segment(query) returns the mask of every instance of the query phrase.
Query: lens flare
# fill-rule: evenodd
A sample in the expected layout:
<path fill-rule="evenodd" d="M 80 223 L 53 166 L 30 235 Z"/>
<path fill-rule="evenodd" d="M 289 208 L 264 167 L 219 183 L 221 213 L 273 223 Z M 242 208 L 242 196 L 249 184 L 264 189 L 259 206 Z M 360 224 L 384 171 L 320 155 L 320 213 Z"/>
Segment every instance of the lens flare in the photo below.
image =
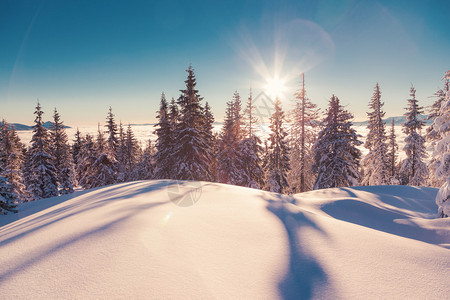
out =
<path fill-rule="evenodd" d="M 234 43 L 237 53 L 252 69 L 258 78 L 252 80 L 252 86 L 257 90 L 263 91 L 270 97 L 278 97 L 282 100 L 291 95 L 297 89 L 296 85 L 300 75 L 313 69 L 334 55 L 334 43 L 330 35 L 320 26 L 312 21 L 301 19 L 294 19 L 287 22 L 266 27 L 259 31 L 257 30 L 250 31 L 244 26 L 241 27 L 237 35 L 237 39 Z"/>
<path fill-rule="evenodd" d="M 266 78 L 267 82 L 264 88 L 267 95 L 273 99 L 277 97 L 281 99 L 283 99 L 287 90 L 286 84 L 285 80 L 278 77 L 274 77 L 272 78 Z"/>

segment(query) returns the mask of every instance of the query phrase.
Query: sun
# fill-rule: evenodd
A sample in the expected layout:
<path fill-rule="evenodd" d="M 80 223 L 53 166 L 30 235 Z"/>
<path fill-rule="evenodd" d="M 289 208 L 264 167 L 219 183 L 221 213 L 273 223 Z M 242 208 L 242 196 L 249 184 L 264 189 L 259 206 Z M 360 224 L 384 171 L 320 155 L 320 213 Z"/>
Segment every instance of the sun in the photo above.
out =
<path fill-rule="evenodd" d="M 271 78 L 266 79 L 265 91 L 268 96 L 274 98 L 278 97 L 279 98 L 283 98 L 284 94 L 285 93 L 287 89 L 285 80 L 282 79 L 276 76 Z"/>

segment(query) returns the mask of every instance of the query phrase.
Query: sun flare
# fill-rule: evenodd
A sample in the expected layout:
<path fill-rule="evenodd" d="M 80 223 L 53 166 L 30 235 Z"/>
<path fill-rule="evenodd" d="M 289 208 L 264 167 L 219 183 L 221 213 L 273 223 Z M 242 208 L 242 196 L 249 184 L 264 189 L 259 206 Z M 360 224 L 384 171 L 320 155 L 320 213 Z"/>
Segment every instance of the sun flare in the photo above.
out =
<path fill-rule="evenodd" d="M 274 78 L 268 78 L 265 87 L 265 91 L 267 95 L 274 98 L 276 97 L 283 98 L 283 96 L 287 89 L 285 80 L 282 79 L 277 77 L 272 77 Z"/>

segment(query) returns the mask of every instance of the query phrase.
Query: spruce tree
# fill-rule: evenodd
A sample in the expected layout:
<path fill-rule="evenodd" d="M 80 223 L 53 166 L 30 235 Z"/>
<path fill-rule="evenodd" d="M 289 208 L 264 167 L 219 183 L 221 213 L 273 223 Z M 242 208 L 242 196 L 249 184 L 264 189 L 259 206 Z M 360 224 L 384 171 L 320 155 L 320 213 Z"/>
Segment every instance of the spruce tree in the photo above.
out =
<path fill-rule="evenodd" d="M 82 143 L 82 138 L 81 133 L 77 127 L 77 130 L 73 141 L 72 148 L 72 158 L 75 166 L 75 170 L 78 163 L 78 159 L 80 150 Z"/>
<path fill-rule="evenodd" d="M 363 143 L 358 140 L 359 136 L 353 128 L 351 120 L 354 116 L 341 106 L 338 98 L 334 94 L 330 100 L 326 115 L 323 121 L 323 128 L 319 133 L 318 138 L 313 148 L 314 156 L 314 162 L 313 167 L 317 173 L 317 176 L 314 185 L 314 189 L 322 189 L 326 188 L 355 186 L 360 183 L 360 175 L 359 171 L 361 152 L 357 147 Z"/>
<path fill-rule="evenodd" d="M 107 148 L 108 146 L 105 139 L 103 131 L 101 129 L 100 122 L 98 125 L 97 135 L 96 139 L 95 146 L 96 153 L 103 153 L 107 152 Z"/>
<path fill-rule="evenodd" d="M 174 143 L 173 156 L 176 163 L 174 178 L 181 180 L 205 180 L 210 181 L 214 177 L 209 168 L 211 164 L 210 157 L 207 147 L 206 135 L 204 131 L 206 120 L 203 108 L 200 103 L 202 99 L 195 88 L 196 84 L 196 80 L 193 69 L 190 65 L 187 71 L 188 75 L 185 89 L 180 91 L 182 93 L 178 100 L 181 110 L 178 123 L 177 123 L 174 134 Z"/>
<path fill-rule="evenodd" d="M 114 114 L 112 113 L 112 109 L 113 108 L 109 107 L 109 111 L 107 117 L 107 124 L 104 126 L 106 127 L 107 139 L 108 150 L 112 156 L 116 159 L 117 159 L 117 152 L 119 145 L 118 134 L 117 130 L 117 125 L 114 119 Z"/>
<path fill-rule="evenodd" d="M 157 115 L 159 122 L 154 126 L 158 128 L 155 131 L 157 136 L 156 145 L 157 152 L 154 157 L 156 168 L 155 172 L 154 177 L 158 179 L 168 179 L 173 178 L 172 173 L 174 170 L 175 164 L 173 158 L 173 132 L 176 122 L 174 119 L 174 124 L 171 124 L 171 119 L 168 110 L 168 105 L 165 96 L 162 92 L 159 111 Z M 177 113 L 177 109 L 173 99 L 172 98 L 171 110 Z"/>
<path fill-rule="evenodd" d="M 312 103 L 306 96 L 305 82 L 303 73 L 301 88 L 295 94 L 295 99 L 294 108 L 291 112 L 291 118 L 292 124 L 290 130 L 289 144 L 290 148 L 290 158 L 291 170 L 288 175 L 289 184 L 293 193 L 298 193 L 312 190 L 314 182 L 315 175 L 312 169 L 313 157 L 312 149 L 317 135 L 318 119 L 318 112 L 317 105 Z"/>
<path fill-rule="evenodd" d="M 126 154 L 127 150 L 126 145 L 126 137 L 125 130 L 124 130 L 122 122 L 120 121 L 119 125 L 118 140 L 118 145 L 117 149 L 116 154 L 115 156 L 110 154 L 109 156 L 114 160 L 116 165 L 114 168 L 117 169 L 117 173 L 115 175 L 115 182 L 122 182 L 126 181 L 127 174 L 126 173 Z"/>
<path fill-rule="evenodd" d="M 79 185 L 86 189 L 90 188 L 92 179 L 90 175 L 91 166 L 93 165 L 97 158 L 96 145 L 92 136 L 88 134 L 83 138 L 81 138 L 80 148 L 78 158 L 78 163 L 76 167 L 77 178 Z"/>
<path fill-rule="evenodd" d="M 287 134 L 283 125 L 283 121 L 285 121 L 284 111 L 282 111 L 281 102 L 277 96 L 274 106 L 275 111 L 270 118 L 270 128 L 271 132 L 269 136 L 269 140 L 270 144 L 268 150 L 266 178 L 266 189 L 272 192 L 283 193 L 288 192 L 289 186 L 287 179 L 287 174 L 290 170 L 289 149 L 286 138 Z"/>
<path fill-rule="evenodd" d="M 388 176 L 390 179 L 390 184 L 395 185 L 399 184 L 399 182 L 397 178 L 398 176 L 397 164 L 398 150 L 398 145 L 396 141 L 395 126 L 394 119 L 392 119 L 391 127 L 390 132 L 388 137 L 387 150 L 387 168 Z"/>
<path fill-rule="evenodd" d="M 68 138 L 62 121 L 61 121 L 59 113 L 54 109 L 53 121 L 50 127 L 50 131 L 51 149 L 58 180 L 60 194 L 68 194 L 73 192 L 76 185 L 76 174 L 72 155 L 70 152 L 70 147 L 68 143 Z"/>
<path fill-rule="evenodd" d="M 438 178 L 436 175 L 436 171 L 439 167 L 441 163 L 442 159 L 442 151 L 436 151 L 437 144 L 442 138 L 440 127 L 442 125 L 435 122 L 437 118 L 441 117 L 442 111 L 441 112 L 442 103 L 445 102 L 447 91 L 450 91 L 450 79 L 445 76 L 441 79 L 445 82 L 443 88 L 438 90 L 434 95 L 437 99 L 429 108 L 428 120 L 432 120 L 433 122 L 427 129 L 426 135 L 426 139 L 429 145 L 431 156 L 430 160 L 428 164 L 429 172 L 429 176 L 427 181 L 428 185 L 434 187 L 438 187 L 442 186 L 446 182 L 446 178 L 442 176 Z"/>
<path fill-rule="evenodd" d="M 23 148 L 13 126 L 9 127 L 9 124 L 4 120 L 0 125 L 0 214 L 6 214 L 9 212 L 17 212 L 16 207 L 18 203 L 28 201 L 28 195 L 23 180 L 22 166 L 24 157 L 22 151 Z"/>
<path fill-rule="evenodd" d="M 129 124 L 126 131 L 125 140 L 125 175 L 126 173 L 125 179 L 128 181 L 136 180 L 138 179 L 135 175 L 135 171 L 136 165 L 141 155 L 141 149 L 132 129 L 130 124 Z"/>
<path fill-rule="evenodd" d="M 388 176 L 387 163 L 387 151 L 385 125 L 383 118 L 385 114 L 381 107 L 385 104 L 381 100 L 381 94 L 378 83 L 377 83 L 374 89 L 374 92 L 369 104 L 371 111 L 367 113 L 368 117 L 368 124 L 367 128 L 369 132 L 364 146 L 369 150 L 368 154 L 363 158 L 361 163 L 364 171 L 364 175 L 361 184 L 364 185 L 387 185 L 390 181 Z"/>
<path fill-rule="evenodd" d="M 134 175 L 134 177 L 138 180 L 146 180 L 155 178 L 154 176 L 155 168 L 155 164 L 153 158 L 155 153 L 154 148 L 152 144 L 150 138 L 147 142 L 146 146 L 142 152 L 142 154 L 139 159 L 139 160 L 135 169 L 136 171 Z"/>
<path fill-rule="evenodd" d="M 211 181 L 217 181 L 217 152 L 216 137 L 213 131 L 214 127 L 214 117 L 208 102 L 205 102 L 204 112 L 205 120 L 204 131 L 207 148 L 207 153 L 209 157 L 208 159 L 211 161 L 210 168 L 211 177 Z"/>
<path fill-rule="evenodd" d="M 33 199 L 49 198 L 58 195 L 58 189 L 57 172 L 54 163 L 54 159 L 51 153 L 50 144 L 50 140 L 47 129 L 43 127 L 42 112 L 40 105 L 38 101 L 34 115 L 36 115 L 35 124 L 33 127 L 33 134 L 29 151 L 29 182 L 27 182 L 27 187 L 30 192 Z"/>
<path fill-rule="evenodd" d="M 253 188 L 260 189 L 264 187 L 264 171 L 262 165 L 262 161 L 263 149 L 261 145 L 261 141 L 259 137 L 255 135 L 258 120 L 255 115 L 255 108 L 252 95 L 252 91 L 250 88 L 250 93 L 247 102 L 243 117 L 245 128 L 245 133 L 246 135 L 240 143 L 240 152 L 242 156 L 242 171 L 244 174 L 243 178 L 247 178 L 246 186 Z"/>
<path fill-rule="evenodd" d="M 109 153 L 100 153 L 99 155 L 89 168 L 88 171 L 87 181 L 88 183 L 88 188 L 93 188 L 113 184 L 117 182 L 117 175 L 119 171 L 117 162 L 113 156 Z"/>
<path fill-rule="evenodd" d="M 172 97 L 169 108 L 168 115 L 168 119 L 172 132 L 175 132 L 177 124 L 178 124 L 179 120 L 179 109 L 177 104 L 174 98 Z"/>
<path fill-rule="evenodd" d="M 450 217 L 450 69 L 444 75 L 443 82 L 444 80 L 444 88 L 442 92 L 445 96 L 441 102 L 432 126 L 433 130 L 436 131 L 436 141 L 433 153 L 434 160 L 439 161 L 436 171 L 436 182 L 443 182 L 437 195 L 435 200 L 438 207 L 438 217 Z"/>
<path fill-rule="evenodd" d="M 425 139 L 420 134 L 421 129 L 426 124 L 419 117 L 422 112 L 423 114 L 423 108 L 418 106 L 418 101 L 415 97 L 416 90 L 411 85 L 410 92 L 410 99 L 408 99 L 408 105 L 406 108 L 406 120 L 403 126 L 403 131 L 407 136 L 405 139 L 405 145 L 403 149 L 406 154 L 406 158 L 402 161 L 400 170 L 401 178 L 401 183 L 405 185 L 412 185 L 419 186 L 425 184 L 425 181 L 428 176 L 428 170 L 424 161 L 427 157 L 425 145 Z"/>
<path fill-rule="evenodd" d="M 248 181 L 248 178 L 244 178 L 243 167 L 243 159 L 240 147 L 242 132 L 241 124 L 242 122 L 242 116 L 240 111 L 241 106 L 240 96 L 237 91 L 233 95 L 233 100 L 228 102 L 227 103 L 227 108 L 224 121 L 218 144 L 218 153 L 217 158 L 218 164 L 217 177 L 219 182 L 228 184 L 245 186 Z"/>

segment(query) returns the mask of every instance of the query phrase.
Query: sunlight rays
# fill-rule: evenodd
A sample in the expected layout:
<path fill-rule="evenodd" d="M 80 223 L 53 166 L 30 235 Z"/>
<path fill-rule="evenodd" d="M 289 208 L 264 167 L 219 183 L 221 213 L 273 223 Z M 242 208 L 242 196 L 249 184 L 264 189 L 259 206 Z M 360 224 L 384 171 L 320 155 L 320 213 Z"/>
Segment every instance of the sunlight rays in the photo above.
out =
<path fill-rule="evenodd" d="M 253 34 L 246 28 L 242 27 L 239 32 L 239 39 L 235 44 L 237 52 L 242 59 L 251 67 L 258 77 L 254 82 L 254 87 L 266 93 L 271 97 L 279 97 L 283 100 L 294 92 L 297 78 L 302 73 L 309 71 L 313 69 L 334 55 L 335 46 L 329 34 L 321 27 L 315 23 L 307 20 L 300 19 L 296 19 L 289 22 L 276 26 L 272 30 L 265 30 L 259 33 Z M 269 33 L 273 33 L 272 37 Z"/>

